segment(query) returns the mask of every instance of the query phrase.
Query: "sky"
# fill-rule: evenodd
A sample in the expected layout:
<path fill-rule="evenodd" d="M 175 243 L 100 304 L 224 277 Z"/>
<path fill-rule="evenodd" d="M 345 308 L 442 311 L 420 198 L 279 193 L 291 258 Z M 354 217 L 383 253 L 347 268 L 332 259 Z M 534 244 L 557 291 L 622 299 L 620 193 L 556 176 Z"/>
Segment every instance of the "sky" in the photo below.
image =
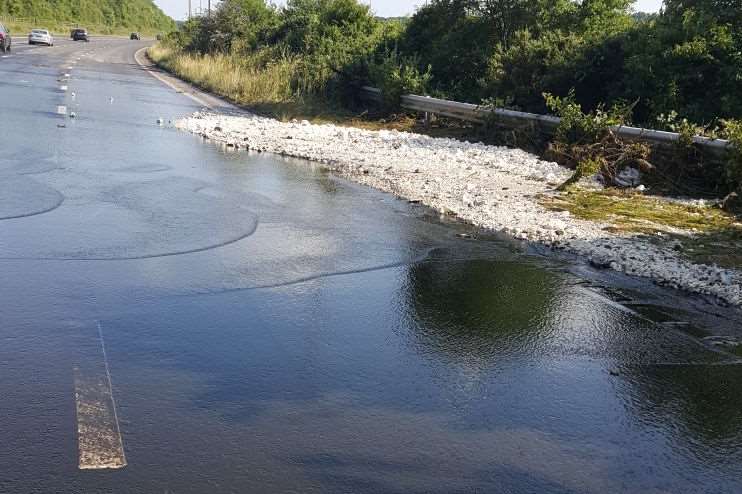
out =
<path fill-rule="evenodd" d="M 360 0 L 370 4 L 372 8 L 377 15 L 386 17 L 407 15 L 413 13 L 416 6 L 424 3 L 424 0 Z M 165 13 L 177 20 L 181 20 L 186 17 L 188 8 L 188 0 L 155 0 L 156 4 L 165 11 Z M 660 7 L 662 0 L 637 0 L 635 10 L 647 12 L 656 12 Z M 191 5 L 193 9 L 197 9 L 201 5 L 205 10 L 208 0 L 191 0 Z M 276 3 L 280 4 L 282 0 L 277 0 Z M 215 4 L 218 0 L 211 0 Z"/>

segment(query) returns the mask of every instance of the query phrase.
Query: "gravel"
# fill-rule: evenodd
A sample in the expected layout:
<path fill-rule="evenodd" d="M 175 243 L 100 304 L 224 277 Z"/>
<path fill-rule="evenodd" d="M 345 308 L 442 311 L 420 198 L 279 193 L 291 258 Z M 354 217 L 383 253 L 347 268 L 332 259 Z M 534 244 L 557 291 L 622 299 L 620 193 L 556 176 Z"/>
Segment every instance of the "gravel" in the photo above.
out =
<path fill-rule="evenodd" d="M 735 306 L 742 306 L 742 272 L 694 263 L 680 257 L 670 244 L 662 246 L 640 237 L 605 231 L 606 224 L 577 219 L 568 213 L 547 210 L 538 203 L 537 196 L 552 193 L 554 186 L 570 176 L 570 171 L 521 150 L 388 130 L 374 131 L 331 125 L 313 125 L 306 121 L 286 123 L 249 114 L 229 115 L 211 112 L 199 112 L 175 122 L 176 127 L 233 147 L 302 158 L 321 163 L 341 176 L 434 208 L 442 214 L 450 214 L 481 228 L 503 232 L 515 238 L 538 243 L 582 256 L 593 265 L 651 279 L 660 284 L 696 293 L 710 295 Z"/>

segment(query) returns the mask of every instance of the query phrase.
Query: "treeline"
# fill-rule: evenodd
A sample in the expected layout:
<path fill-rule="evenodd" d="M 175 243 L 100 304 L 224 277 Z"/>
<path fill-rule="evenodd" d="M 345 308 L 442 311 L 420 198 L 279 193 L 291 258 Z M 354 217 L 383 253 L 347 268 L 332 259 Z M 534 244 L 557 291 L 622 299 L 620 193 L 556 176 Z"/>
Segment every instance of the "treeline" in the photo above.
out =
<path fill-rule="evenodd" d="M 260 0 L 224 0 L 211 18 L 202 18 L 188 22 L 178 41 L 187 51 L 255 56 L 258 52 L 263 65 L 288 57 L 301 57 L 308 65 L 295 82 L 296 89 L 344 98 L 349 90 L 368 82 L 384 88 L 392 101 L 396 93 L 409 91 L 476 103 L 488 100 L 512 108 L 545 113 L 545 92 L 565 97 L 571 90 L 586 111 L 619 102 L 631 104 L 633 123 L 656 126 L 679 126 L 683 119 L 705 126 L 718 123 L 722 119 L 742 117 L 742 0 L 667 0 L 660 14 L 640 16 L 632 14 L 632 0 L 430 0 L 409 19 L 388 21 L 375 18 L 369 8 L 353 0 L 289 0 L 284 8 L 275 8 Z"/>
<path fill-rule="evenodd" d="M 72 24 L 104 26 L 168 32 L 176 28 L 174 21 L 166 15 L 150 0 L 0 0 L 0 16 L 6 16 L 32 22 L 68 23 Z"/>

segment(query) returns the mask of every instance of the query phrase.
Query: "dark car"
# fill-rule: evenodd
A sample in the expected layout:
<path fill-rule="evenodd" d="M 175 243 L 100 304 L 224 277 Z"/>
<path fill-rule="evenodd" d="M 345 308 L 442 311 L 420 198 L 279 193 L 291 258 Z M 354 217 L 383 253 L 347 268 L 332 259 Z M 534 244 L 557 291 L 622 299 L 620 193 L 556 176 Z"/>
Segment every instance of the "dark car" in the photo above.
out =
<path fill-rule="evenodd" d="M 130 35 L 130 40 L 140 40 L 140 34 L 136 32 L 132 32 Z"/>
<path fill-rule="evenodd" d="M 71 39 L 74 41 L 89 41 L 88 32 L 84 29 L 74 29 L 71 33 Z"/>
<path fill-rule="evenodd" d="M 11 50 L 11 46 L 12 40 L 10 32 L 4 25 L 0 23 L 0 52 L 6 52 Z"/>

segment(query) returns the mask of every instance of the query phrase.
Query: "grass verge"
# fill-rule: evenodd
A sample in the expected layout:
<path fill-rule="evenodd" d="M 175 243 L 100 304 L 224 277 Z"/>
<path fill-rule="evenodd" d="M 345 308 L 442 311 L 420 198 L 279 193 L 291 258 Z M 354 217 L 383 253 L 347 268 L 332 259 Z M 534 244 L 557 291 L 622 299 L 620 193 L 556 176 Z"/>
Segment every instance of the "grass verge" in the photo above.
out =
<path fill-rule="evenodd" d="M 437 124 L 425 126 L 422 121 L 408 114 L 386 115 L 368 109 L 355 113 L 314 96 L 309 95 L 305 88 L 298 87 L 295 81 L 297 71 L 304 70 L 300 61 L 287 56 L 280 57 L 278 61 L 267 61 L 272 58 L 266 53 L 236 56 L 226 55 L 202 55 L 185 52 L 160 43 L 149 48 L 147 53 L 151 60 L 161 68 L 205 90 L 223 97 L 234 103 L 257 113 L 286 121 L 293 119 L 306 120 L 317 124 L 330 123 L 372 130 L 394 130 L 421 133 L 437 137 L 447 137 L 476 140 L 479 130 L 469 124 L 442 120 Z"/>
<path fill-rule="evenodd" d="M 326 103 L 321 104 L 310 97 L 306 96 L 303 90 L 295 86 L 295 74 L 301 68 L 298 60 L 287 56 L 271 61 L 265 54 L 257 53 L 247 56 L 236 56 L 225 54 L 202 55 L 193 53 L 187 53 L 163 44 L 156 44 L 148 49 L 147 54 L 155 64 L 179 77 L 205 90 L 223 97 L 239 105 L 249 108 L 258 113 L 267 114 L 283 120 L 294 118 L 331 119 L 341 111 L 331 107 L 328 111 Z"/>

